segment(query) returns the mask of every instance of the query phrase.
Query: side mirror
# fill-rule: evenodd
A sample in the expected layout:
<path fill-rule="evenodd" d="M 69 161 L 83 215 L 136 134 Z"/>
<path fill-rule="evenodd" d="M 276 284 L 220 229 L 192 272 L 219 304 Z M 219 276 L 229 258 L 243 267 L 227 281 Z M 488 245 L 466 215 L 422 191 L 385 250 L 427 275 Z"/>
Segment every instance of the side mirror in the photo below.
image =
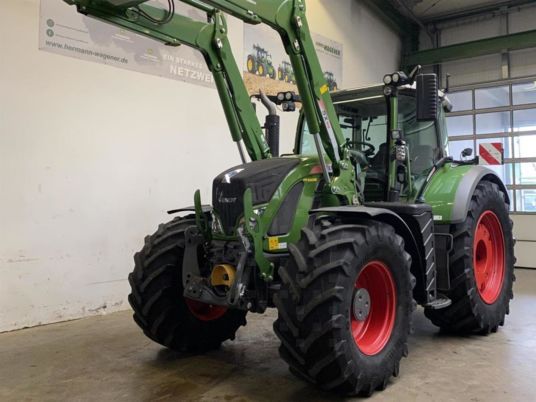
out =
<path fill-rule="evenodd" d="M 471 148 L 467 148 L 462 151 L 461 156 L 462 158 L 466 158 L 472 156 L 473 152 L 473 149 Z"/>
<path fill-rule="evenodd" d="M 416 77 L 417 101 L 417 120 L 422 122 L 429 121 L 435 121 L 437 120 L 439 104 L 439 93 L 438 95 L 439 88 L 438 79 L 436 74 L 421 74 Z"/>

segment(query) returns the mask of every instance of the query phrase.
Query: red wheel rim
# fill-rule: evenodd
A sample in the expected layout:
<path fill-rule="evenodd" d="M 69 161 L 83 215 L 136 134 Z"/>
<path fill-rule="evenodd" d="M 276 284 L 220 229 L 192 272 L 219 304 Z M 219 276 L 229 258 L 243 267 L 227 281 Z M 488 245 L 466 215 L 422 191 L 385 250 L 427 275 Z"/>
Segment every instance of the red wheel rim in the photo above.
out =
<path fill-rule="evenodd" d="M 504 257 L 505 253 L 504 238 L 501 224 L 496 214 L 491 211 L 486 211 L 480 217 L 475 230 L 473 249 L 473 262 L 476 285 L 481 298 L 486 304 L 493 304 L 498 298 L 501 292 L 504 279 L 505 269 L 505 264 Z"/>
<path fill-rule="evenodd" d="M 185 301 L 191 313 L 198 319 L 202 321 L 210 321 L 215 320 L 223 316 L 227 311 L 227 307 L 221 306 L 211 305 L 198 301 L 186 298 L 185 297 Z"/>
<path fill-rule="evenodd" d="M 364 266 L 357 278 L 355 285 L 355 289 L 365 289 L 368 293 L 370 300 L 370 309 L 367 316 L 364 320 L 358 320 L 352 310 L 351 312 L 351 331 L 357 346 L 364 355 L 375 355 L 381 352 L 391 337 L 396 317 L 396 289 L 393 277 L 387 266 L 383 262 L 377 261 L 372 261 Z"/>

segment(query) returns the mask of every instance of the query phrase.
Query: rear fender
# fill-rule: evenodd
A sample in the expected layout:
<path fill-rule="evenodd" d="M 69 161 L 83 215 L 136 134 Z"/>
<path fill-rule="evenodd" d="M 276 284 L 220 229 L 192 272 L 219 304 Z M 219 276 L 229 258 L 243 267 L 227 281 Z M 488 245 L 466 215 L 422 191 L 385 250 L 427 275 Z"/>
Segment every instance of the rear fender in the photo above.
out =
<path fill-rule="evenodd" d="M 510 205 L 510 200 L 507 189 L 502 181 L 496 173 L 490 169 L 482 166 L 464 166 L 448 165 L 441 169 L 433 176 L 424 193 L 424 198 L 425 202 L 432 206 L 435 223 L 442 224 L 457 224 L 465 221 L 470 205 L 471 199 L 478 184 L 482 181 L 489 181 L 497 184 L 505 196 L 505 201 Z"/>

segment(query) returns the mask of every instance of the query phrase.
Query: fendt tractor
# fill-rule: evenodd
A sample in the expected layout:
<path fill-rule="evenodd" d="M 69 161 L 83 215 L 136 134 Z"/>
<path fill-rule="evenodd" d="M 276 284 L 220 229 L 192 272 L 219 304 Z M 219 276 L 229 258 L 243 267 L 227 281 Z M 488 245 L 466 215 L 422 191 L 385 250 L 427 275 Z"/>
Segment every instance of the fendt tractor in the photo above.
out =
<path fill-rule="evenodd" d="M 268 77 L 272 79 L 276 79 L 276 74 L 271 55 L 267 50 L 257 45 L 254 45 L 253 48 L 256 53 L 248 55 L 247 60 L 247 68 L 248 72 L 258 75 L 262 77 Z"/>
<path fill-rule="evenodd" d="M 135 256 L 135 269 L 129 277 L 132 291 L 129 297 L 136 322 L 153 341 L 178 351 L 201 352 L 218 347 L 246 323 L 246 313 L 262 313 L 274 306 L 279 313 L 273 329 L 281 342 L 279 353 L 296 376 L 329 391 L 350 395 L 367 395 L 385 388 L 392 375 L 397 377 L 401 358 L 407 355 L 412 313 L 418 303 L 432 322 L 447 332 L 489 334 L 503 325 L 513 293 L 514 241 L 508 212 L 510 201 L 506 188 L 494 172 L 478 165 L 469 148 L 458 159 L 448 156 L 445 113 L 452 108 L 446 94 L 439 90 L 437 75 L 421 73 L 417 66 L 409 75 L 399 71 L 385 76 L 383 85 L 361 90 L 341 91 L 331 97 L 308 29 L 305 0 L 182 0 L 208 14 L 205 23 L 174 13 L 174 0 L 169 0 L 169 10 L 151 7 L 143 0 L 64 0 L 85 14 L 173 46 L 184 45 L 199 49 L 213 75 L 231 133 L 243 163 L 227 170 L 213 180 L 212 205 L 203 204 L 198 190 L 192 206 L 169 211 L 178 216 L 159 227 Z M 302 102 L 294 155 L 278 157 L 278 137 L 267 123 L 268 139 L 264 135 L 227 40 L 227 26 L 222 11 L 251 24 L 266 24 L 278 32 L 295 73 L 299 94 L 284 93 L 277 96 L 278 102 Z M 269 98 L 261 93 L 262 102 L 269 105 Z"/>

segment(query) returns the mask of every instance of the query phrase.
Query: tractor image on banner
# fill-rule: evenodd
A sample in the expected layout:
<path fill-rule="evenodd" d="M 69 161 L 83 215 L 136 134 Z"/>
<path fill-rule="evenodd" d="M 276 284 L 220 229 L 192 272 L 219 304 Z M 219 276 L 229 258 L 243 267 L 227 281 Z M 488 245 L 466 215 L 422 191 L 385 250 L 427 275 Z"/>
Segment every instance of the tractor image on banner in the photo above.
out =
<path fill-rule="evenodd" d="M 268 95 L 275 96 L 279 93 L 289 91 L 294 92 L 298 91 L 294 68 L 286 51 L 280 39 L 280 35 L 267 25 L 255 25 L 245 24 L 244 29 L 244 80 L 249 93 L 253 95 L 261 89 Z M 334 84 L 339 88 L 342 81 L 343 48 L 341 44 L 319 34 L 312 34 L 314 47 L 317 51 L 322 68 L 326 71 L 331 90 Z"/>
<path fill-rule="evenodd" d="M 507 322 L 513 291 L 515 257 L 509 191 L 497 174 L 466 154 L 460 161 L 448 155 L 447 114 L 453 107 L 436 74 L 423 73 L 421 66 L 385 74 L 380 85 L 330 93 L 330 65 L 321 65 L 319 53 L 341 58 L 343 49 L 330 42 L 314 40 L 308 25 L 305 0 L 181 0 L 207 14 L 206 21 L 197 21 L 175 12 L 173 0 L 167 9 L 151 7 L 146 0 L 63 0 L 79 12 L 172 46 L 186 45 L 201 52 L 213 76 L 232 139 L 242 162 L 214 175 L 211 200 L 202 199 L 200 190 L 192 189 L 192 204 L 170 209 L 168 218 L 140 243 L 129 280 L 134 321 L 148 338 L 175 351 L 200 353 L 219 348 L 224 341 L 234 340 L 239 327 L 246 325 L 248 315 L 278 310 L 273 329 L 279 341 L 279 354 L 296 378 L 331 394 L 368 396 L 387 387 L 400 373 L 400 361 L 409 354 L 408 342 L 416 306 L 421 305 L 427 318 L 444 332 L 461 335 L 459 342 L 479 342 L 476 335 L 491 335 Z M 244 79 L 232 53 L 225 13 L 242 20 L 248 26 L 270 28 L 292 66 L 299 92 L 256 93 L 269 113 L 262 126 L 248 94 L 248 77 L 255 77 L 268 52 L 254 52 L 252 70 Z M 279 155 L 279 110 L 292 111 L 301 103 L 292 154 Z M 263 78 L 277 85 L 290 84 L 269 78 L 268 64 L 263 64 Z M 277 50 L 262 43 L 260 49 Z"/>
<path fill-rule="evenodd" d="M 287 83 L 295 84 L 295 76 L 293 71 L 292 66 L 288 61 L 282 61 L 282 62 L 278 69 L 278 79 Z"/>
<path fill-rule="evenodd" d="M 255 53 L 248 55 L 247 64 L 247 68 L 249 73 L 256 74 L 262 77 L 268 77 L 272 79 L 276 78 L 275 68 L 274 68 L 272 60 L 272 55 L 266 50 L 258 45 L 254 45 L 253 49 Z"/>
<path fill-rule="evenodd" d="M 329 71 L 325 71 L 324 74 L 324 76 L 326 80 L 330 91 L 337 91 L 338 87 L 336 79 L 333 73 Z"/>

